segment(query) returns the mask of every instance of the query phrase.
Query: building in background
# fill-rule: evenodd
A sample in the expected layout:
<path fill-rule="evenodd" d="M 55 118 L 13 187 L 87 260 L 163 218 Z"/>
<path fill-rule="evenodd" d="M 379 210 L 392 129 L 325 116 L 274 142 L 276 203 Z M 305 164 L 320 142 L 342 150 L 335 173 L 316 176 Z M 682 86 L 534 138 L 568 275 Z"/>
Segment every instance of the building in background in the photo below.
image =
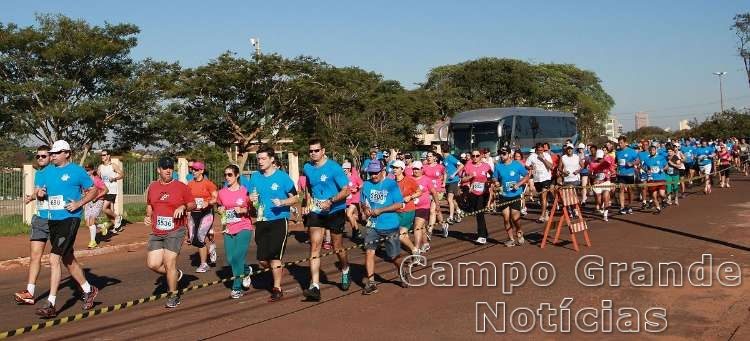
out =
<path fill-rule="evenodd" d="M 680 121 L 679 122 L 679 130 L 688 130 L 690 129 L 689 122 L 688 120 L 682 120 Z"/>
<path fill-rule="evenodd" d="M 648 113 L 644 112 L 638 112 L 636 113 L 635 114 L 635 130 L 637 130 L 643 127 L 649 126 L 649 120 Z"/>
<path fill-rule="evenodd" d="M 621 123 L 613 116 L 609 116 L 605 123 L 605 133 L 608 137 L 616 139 L 618 137 L 623 134 L 623 127 Z"/>

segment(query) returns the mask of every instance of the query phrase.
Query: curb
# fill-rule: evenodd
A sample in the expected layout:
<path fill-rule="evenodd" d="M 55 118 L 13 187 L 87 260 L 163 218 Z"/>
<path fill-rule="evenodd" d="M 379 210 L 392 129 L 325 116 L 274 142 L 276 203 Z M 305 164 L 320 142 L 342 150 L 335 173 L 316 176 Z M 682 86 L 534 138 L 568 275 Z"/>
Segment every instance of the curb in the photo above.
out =
<path fill-rule="evenodd" d="M 77 258 L 83 258 L 113 253 L 123 251 L 132 252 L 141 247 L 147 245 L 147 240 L 142 242 L 137 242 L 128 244 L 124 244 L 108 246 L 92 249 L 86 249 L 75 251 L 74 253 Z M 30 257 L 18 257 L 20 258 L 0 261 L 0 271 L 4 271 L 14 269 L 18 267 L 28 267 L 30 262 Z M 44 254 L 41 261 L 43 265 L 49 265 L 49 254 Z"/>

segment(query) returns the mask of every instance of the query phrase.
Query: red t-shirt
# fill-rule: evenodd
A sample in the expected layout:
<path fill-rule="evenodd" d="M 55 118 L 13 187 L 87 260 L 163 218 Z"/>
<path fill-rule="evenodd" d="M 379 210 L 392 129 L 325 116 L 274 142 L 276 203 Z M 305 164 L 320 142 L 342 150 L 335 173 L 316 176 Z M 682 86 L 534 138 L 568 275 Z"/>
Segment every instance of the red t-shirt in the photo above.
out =
<path fill-rule="evenodd" d="M 472 194 L 479 195 L 483 195 L 487 188 L 487 183 L 491 175 L 491 170 L 490 165 L 484 162 L 480 162 L 476 164 L 472 162 L 468 162 L 463 169 L 463 174 L 466 176 L 473 176 L 472 181 L 471 179 L 469 185 Z"/>
<path fill-rule="evenodd" d="M 218 190 L 216 185 L 209 179 L 204 177 L 202 181 L 191 180 L 188 184 L 191 193 L 195 199 L 196 205 L 196 211 L 204 210 L 209 207 L 209 202 L 212 197 L 212 193 Z M 198 206 L 202 207 L 199 210 Z"/>
<path fill-rule="evenodd" d="M 178 181 L 173 180 L 166 184 L 156 181 L 152 182 L 148 189 L 147 202 L 152 208 L 151 226 L 153 235 L 165 235 L 186 226 L 188 211 L 186 211 L 182 218 L 176 219 L 173 218 L 174 212 L 180 205 L 187 205 L 195 200 L 188 186 Z"/>
<path fill-rule="evenodd" d="M 412 177 L 405 176 L 401 181 L 397 181 L 397 183 L 402 195 L 402 197 L 411 196 L 416 193 L 419 188 L 418 183 Z M 416 208 L 413 199 L 406 202 L 405 200 L 405 207 L 396 212 L 407 212 L 414 211 Z"/>

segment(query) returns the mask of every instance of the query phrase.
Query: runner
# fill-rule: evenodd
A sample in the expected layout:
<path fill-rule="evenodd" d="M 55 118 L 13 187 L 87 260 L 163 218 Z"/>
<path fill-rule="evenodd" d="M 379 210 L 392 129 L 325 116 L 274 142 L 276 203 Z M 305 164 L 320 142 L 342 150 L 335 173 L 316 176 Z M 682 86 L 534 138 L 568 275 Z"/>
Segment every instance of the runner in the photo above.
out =
<path fill-rule="evenodd" d="M 560 164 L 558 168 L 559 176 L 563 181 L 563 186 L 575 186 L 574 190 L 578 191 L 577 187 L 582 185 L 580 171 L 581 171 L 583 162 L 577 154 L 574 154 L 574 146 L 570 143 L 564 147 L 564 154 L 561 158 Z M 567 209 L 571 217 L 577 217 L 576 209 L 572 206 L 566 206 L 565 209 Z"/>
<path fill-rule="evenodd" d="M 38 200 L 48 199 L 49 215 L 49 238 L 52 242 L 52 248 L 49 259 L 51 273 L 49 295 L 43 307 L 36 310 L 36 314 L 44 318 L 53 318 L 57 316 L 57 312 L 55 308 L 56 297 L 61 277 L 61 265 L 64 264 L 71 276 L 80 286 L 83 292 L 83 309 L 87 310 L 93 307 L 98 290 L 87 281 L 82 269 L 77 261 L 73 251 L 74 242 L 80 225 L 82 207 L 96 197 L 98 192 L 94 188 L 93 182 L 83 168 L 69 160 L 73 154 L 68 143 L 62 140 L 57 140 L 49 152 L 53 166 L 46 169 L 41 175 L 37 185 L 36 196 Z"/>
<path fill-rule="evenodd" d="M 359 175 L 352 172 L 352 164 L 346 161 L 342 166 L 342 167 L 349 180 L 349 187 L 351 194 L 347 196 L 346 203 L 347 206 L 346 211 L 347 218 L 352 228 L 352 233 L 351 240 L 356 243 L 361 240 L 361 235 L 358 222 L 360 207 L 360 190 L 363 182 Z"/>
<path fill-rule="evenodd" d="M 611 166 L 608 158 L 606 158 L 604 150 L 599 149 L 593 145 L 590 148 L 592 155 L 595 155 L 595 160 L 590 163 L 589 168 L 590 173 L 593 177 L 593 189 L 596 199 L 596 209 L 601 214 L 604 221 L 608 221 L 608 216 L 610 204 L 610 200 L 611 184 L 610 180 L 611 170 Z"/>
<path fill-rule="evenodd" d="M 519 187 L 522 191 L 520 208 L 520 212 L 521 216 L 527 215 L 526 202 L 527 198 L 530 194 L 530 186 L 528 185 L 529 179 L 523 184 L 519 185 Z M 522 165 L 525 165 L 525 160 L 523 159 L 523 155 L 520 150 L 515 150 L 513 153 L 513 160 L 518 162 Z M 527 168 L 524 166 L 525 170 Z M 502 157 L 501 160 L 502 163 Z"/>
<path fill-rule="evenodd" d="M 147 203 L 144 225 L 150 225 L 152 230 L 148 242 L 147 265 L 152 271 L 166 276 L 166 281 L 170 294 L 165 305 L 166 308 L 176 308 L 181 302 L 181 297 L 177 292 L 179 280 L 182 278 L 183 272 L 177 268 L 176 261 L 185 237 L 188 217 L 187 213 L 195 209 L 196 203 L 189 187 L 183 183 L 173 179 L 172 175 L 174 171 L 174 160 L 169 157 L 162 157 L 158 162 L 159 179 L 150 184 L 147 191 Z"/>
<path fill-rule="evenodd" d="M 684 163 L 687 170 L 688 184 L 692 186 L 692 180 L 695 176 L 697 167 L 695 158 L 696 154 L 695 151 L 695 147 L 690 143 L 686 142 L 680 149 L 680 150 L 684 156 Z"/>
<path fill-rule="evenodd" d="M 281 261 L 285 251 L 288 228 L 288 221 L 290 217 L 290 207 L 296 204 L 298 199 L 294 183 L 290 176 L 282 170 L 277 169 L 274 165 L 275 154 L 273 148 L 267 146 L 260 149 L 257 154 L 259 169 L 251 178 L 251 191 L 250 200 L 255 203 L 259 202 L 258 209 L 256 227 L 257 258 L 262 268 L 266 269 L 271 268 L 273 279 L 273 285 L 269 302 L 279 301 L 284 295 L 281 286 L 283 270 Z"/>
<path fill-rule="evenodd" d="M 403 199 L 404 207 L 397 210 L 399 221 L 399 236 L 401 244 L 406 247 L 412 254 L 416 255 L 420 253 L 420 249 L 416 247 L 409 237 L 409 232 L 413 230 L 416 212 L 415 199 L 417 199 L 422 195 L 422 191 L 414 178 L 408 177 L 404 175 L 405 164 L 401 160 L 396 160 L 393 164 L 394 175 Z"/>
<path fill-rule="evenodd" d="M 523 245 L 525 240 L 520 223 L 521 200 L 524 190 L 523 188 L 529 179 L 529 174 L 523 164 L 515 160 L 511 157 L 510 150 L 506 147 L 502 147 L 499 152 L 501 160 L 495 167 L 495 172 L 494 177 L 496 184 L 502 190 L 502 195 L 498 201 L 497 210 L 502 213 L 505 229 L 508 235 L 509 240 L 505 242 L 505 246 L 510 247 Z"/>
<path fill-rule="evenodd" d="M 591 155 L 589 155 L 585 143 L 579 143 L 577 147 L 577 153 L 581 162 L 582 160 L 580 173 L 581 175 L 581 185 L 583 188 L 581 192 L 581 205 L 582 207 L 586 205 L 589 189 L 589 172 L 588 167 L 591 161 Z"/>
<path fill-rule="evenodd" d="M 659 155 L 656 146 L 651 146 L 649 149 L 649 157 L 644 162 L 644 166 L 648 173 L 648 188 L 651 193 L 656 210 L 655 214 L 659 214 L 662 210 L 661 205 L 662 200 L 664 200 L 666 196 L 666 174 L 665 172 L 669 166 L 666 159 Z"/>
<path fill-rule="evenodd" d="M 746 176 L 750 175 L 749 171 L 750 169 L 750 165 L 749 161 L 750 157 L 750 145 L 743 137 L 738 144 L 740 160 L 740 170 Z"/>
<path fill-rule="evenodd" d="M 637 183 L 642 185 L 641 188 L 641 200 L 642 202 L 641 209 L 647 209 L 651 207 L 652 202 L 649 198 L 649 188 L 650 187 L 646 186 L 648 179 L 648 170 L 644 163 L 650 156 L 649 150 L 650 146 L 649 141 L 645 140 L 641 140 L 640 149 L 638 152 L 638 173 Z"/>
<path fill-rule="evenodd" d="M 41 259 L 44 252 L 49 235 L 49 227 L 48 223 L 49 213 L 49 204 L 46 198 L 40 199 L 35 195 L 28 195 L 24 201 L 24 205 L 36 200 L 36 214 L 32 216 L 30 230 L 30 258 L 26 289 L 15 293 L 14 297 L 16 304 L 29 305 L 35 305 L 35 288 L 41 266 Z M 37 165 L 34 180 L 35 191 L 41 188 L 41 184 L 49 167 L 50 157 L 49 151 L 50 147 L 46 145 L 42 145 L 37 148 L 35 158 Z"/>
<path fill-rule="evenodd" d="M 350 193 L 348 186 L 348 179 L 341 167 L 334 161 L 327 158 L 322 140 L 312 139 L 308 142 L 310 161 L 304 165 L 304 171 L 307 176 L 309 190 L 307 196 L 307 206 L 304 212 L 308 214 L 307 221 L 310 231 L 310 259 L 311 282 L 309 288 L 302 291 L 305 298 L 310 301 L 317 301 L 321 300 L 319 275 L 320 267 L 320 250 L 325 230 L 330 230 L 339 261 L 339 266 L 342 272 L 341 281 L 341 289 L 345 291 L 350 288 L 349 265 L 346 252 L 343 248 L 342 235 L 344 231 L 346 198 Z"/>
<path fill-rule="evenodd" d="M 449 153 L 449 147 L 447 144 L 443 144 L 441 148 L 443 153 L 443 163 L 447 175 L 446 186 L 448 207 L 449 209 L 449 216 L 447 220 L 448 224 L 460 223 L 462 213 L 458 206 L 455 198 L 460 192 L 459 186 L 460 174 L 464 166 L 456 157 Z"/>
<path fill-rule="evenodd" d="M 482 156 L 479 150 L 474 149 L 471 153 L 471 161 L 465 165 L 462 174 L 462 181 L 469 183 L 470 189 L 468 195 L 469 205 L 471 212 L 475 213 L 477 228 L 477 238 L 474 242 L 482 246 L 487 243 L 488 232 L 484 215 L 484 211 L 487 205 L 488 193 L 487 183 L 492 177 L 492 172 L 489 165 L 481 159 Z"/>
<path fill-rule="evenodd" d="M 427 234 L 432 235 L 432 228 L 437 222 L 441 227 L 443 238 L 447 238 L 449 234 L 449 227 L 448 223 L 444 221 L 441 209 L 440 204 L 444 197 L 445 189 L 445 182 L 447 178 L 445 167 L 437 162 L 437 153 L 430 151 L 432 152 L 427 152 L 427 162 L 422 166 L 423 175 L 431 179 L 436 194 L 431 204 L 431 211 L 429 224 Z"/>
<path fill-rule="evenodd" d="M 415 245 L 420 251 L 420 253 L 426 253 L 430 248 L 429 240 L 430 236 L 427 232 L 426 226 L 429 220 L 430 214 L 430 200 L 436 195 L 435 190 L 432 186 L 431 179 L 423 175 L 422 169 L 423 165 L 421 161 L 413 161 L 412 168 L 414 172 L 414 178 L 418 185 L 420 196 L 414 199 L 415 207 L 414 234 Z"/>
<path fill-rule="evenodd" d="M 372 162 L 377 160 L 382 159 L 382 154 L 379 154 L 377 147 L 374 147 L 370 150 L 369 155 L 370 158 L 363 161 L 362 168 L 360 169 L 364 170 L 368 168 L 366 167 Z"/>
<path fill-rule="evenodd" d="M 727 188 L 731 187 L 729 183 L 729 178 L 731 165 L 733 157 L 727 145 L 721 144 L 717 152 L 717 156 L 719 165 L 718 167 L 718 171 L 720 175 L 720 188 L 728 187 Z"/>
<path fill-rule="evenodd" d="M 403 198 L 396 182 L 385 177 L 385 165 L 381 162 L 371 162 L 366 170 L 370 179 L 364 183 L 361 198 L 365 214 L 368 218 L 368 226 L 365 239 L 366 258 L 365 262 L 367 275 L 362 294 L 367 295 L 374 294 L 378 291 L 374 276 L 375 272 L 375 252 L 378 246 L 383 243 L 386 255 L 385 260 L 391 262 L 399 272 L 402 259 L 400 250 L 399 229 L 399 216 L 395 211 L 405 207 Z M 403 288 L 407 287 L 406 282 L 398 282 Z"/>
<path fill-rule="evenodd" d="M 535 147 L 535 153 L 531 153 L 527 158 L 525 166 L 529 167 L 532 171 L 534 184 L 537 193 L 539 193 L 541 205 L 541 212 L 539 217 L 536 222 L 540 223 L 548 221 L 547 210 L 547 196 L 552 184 L 552 171 L 553 167 L 552 158 L 549 154 L 545 152 L 542 144 L 537 144 Z"/>
<path fill-rule="evenodd" d="M 87 163 L 84 168 L 92 180 L 97 193 L 95 199 L 86 204 L 84 208 L 85 224 L 88 226 L 90 234 L 90 241 L 88 245 L 88 249 L 95 249 L 98 245 L 96 241 L 97 228 L 96 221 L 102 210 L 104 201 L 103 198 L 107 193 L 108 189 L 102 179 L 98 175 L 92 163 Z M 102 234 L 106 236 L 106 226 Z"/>
<path fill-rule="evenodd" d="M 618 138 L 618 148 L 615 155 L 617 166 L 617 179 L 616 183 L 620 185 L 619 194 L 620 214 L 632 214 L 633 192 L 630 187 L 636 183 L 635 178 L 635 168 L 638 158 L 637 152 L 629 147 L 627 137 L 623 135 Z M 626 200 L 625 202 L 626 192 L 628 200 L 626 204 Z"/>
<path fill-rule="evenodd" d="M 115 204 L 119 189 L 117 181 L 124 178 L 125 173 L 120 165 L 112 163 L 110 153 L 106 150 L 102 150 L 100 154 L 102 163 L 98 167 L 97 172 L 101 177 L 106 186 L 107 186 L 108 192 L 104 198 L 103 209 L 102 209 L 105 214 L 114 224 L 112 232 L 116 234 L 122 232 L 122 215 L 115 212 Z"/>
<path fill-rule="evenodd" d="M 240 169 L 235 165 L 229 165 L 224 170 L 224 175 L 227 185 L 217 192 L 217 210 L 220 215 L 223 229 L 224 245 L 226 259 L 232 270 L 233 281 L 230 293 L 230 298 L 237 299 L 243 296 L 242 288 L 248 289 L 253 285 L 245 262 L 249 246 L 253 233 L 253 225 L 249 216 L 248 189 L 239 183 Z"/>
<path fill-rule="evenodd" d="M 667 205 L 673 205 L 671 204 L 679 205 L 679 200 L 680 178 L 681 170 L 684 170 L 684 165 L 681 157 L 677 152 L 677 148 L 673 146 L 668 146 L 667 152 L 668 152 L 667 158 L 666 179 Z"/>
<path fill-rule="evenodd" d="M 696 149 L 696 153 L 698 160 L 697 164 L 700 170 L 700 174 L 704 179 L 704 194 L 709 195 L 712 189 L 711 186 L 711 176 L 713 160 L 715 152 L 714 148 L 708 145 L 708 141 L 709 140 L 705 139 L 701 141 L 701 146 Z"/>
<path fill-rule="evenodd" d="M 215 264 L 217 260 L 216 246 L 213 240 L 213 219 L 214 221 L 213 206 L 217 203 L 218 188 L 205 174 L 205 166 L 203 162 L 195 161 L 190 169 L 193 175 L 193 179 L 188 182 L 188 186 L 195 201 L 195 208 L 190 211 L 190 217 L 188 220 L 188 226 L 189 230 L 188 237 L 190 244 L 198 248 L 200 264 L 195 271 L 197 273 L 206 273 L 209 269 L 208 261 Z"/>
<path fill-rule="evenodd" d="M 412 154 L 408 152 L 404 154 L 404 160 L 406 167 L 404 171 L 404 174 L 409 177 L 414 177 L 412 169 L 412 164 L 414 160 L 413 159 Z"/>

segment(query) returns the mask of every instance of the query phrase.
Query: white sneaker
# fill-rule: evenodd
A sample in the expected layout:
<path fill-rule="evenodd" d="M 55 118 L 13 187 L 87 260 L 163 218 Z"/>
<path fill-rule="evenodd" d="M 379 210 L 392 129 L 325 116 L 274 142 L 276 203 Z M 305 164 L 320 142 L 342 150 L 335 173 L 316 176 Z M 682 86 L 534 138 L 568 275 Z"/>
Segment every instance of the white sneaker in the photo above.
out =
<path fill-rule="evenodd" d="M 430 245 L 429 243 L 425 243 L 421 246 L 420 251 L 420 253 L 423 254 L 430 250 Z"/>
<path fill-rule="evenodd" d="M 115 219 L 114 226 L 115 229 L 119 230 L 122 224 L 122 215 L 117 215 Z"/>
<path fill-rule="evenodd" d="M 524 208 L 521 208 L 520 213 L 522 216 L 526 216 L 527 215 L 527 211 L 526 207 L 522 207 Z"/>
<path fill-rule="evenodd" d="M 246 289 L 250 289 L 252 285 L 252 279 L 250 275 L 251 274 L 249 274 L 242 278 L 242 286 Z"/>
<path fill-rule="evenodd" d="M 208 271 L 209 267 L 210 266 L 206 263 L 201 263 L 199 267 L 196 268 L 195 272 L 198 273 L 205 273 Z"/>
<path fill-rule="evenodd" d="M 516 243 L 520 246 L 525 244 L 525 239 L 523 235 L 524 234 L 519 233 L 517 236 L 517 238 Z"/>
<path fill-rule="evenodd" d="M 442 228 L 443 226 L 443 229 L 442 234 L 443 238 L 447 238 L 449 235 L 449 227 L 448 223 L 443 223 Z"/>
<path fill-rule="evenodd" d="M 209 259 L 211 263 L 216 263 L 217 261 L 217 256 L 216 247 L 215 243 L 211 243 L 209 246 Z"/>
<path fill-rule="evenodd" d="M 608 209 L 604 209 L 606 210 L 602 210 L 603 219 L 605 222 L 608 221 Z"/>
<path fill-rule="evenodd" d="M 474 242 L 480 245 L 485 245 L 487 242 L 486 238 L 484 237 L 478 237 Z"/>

